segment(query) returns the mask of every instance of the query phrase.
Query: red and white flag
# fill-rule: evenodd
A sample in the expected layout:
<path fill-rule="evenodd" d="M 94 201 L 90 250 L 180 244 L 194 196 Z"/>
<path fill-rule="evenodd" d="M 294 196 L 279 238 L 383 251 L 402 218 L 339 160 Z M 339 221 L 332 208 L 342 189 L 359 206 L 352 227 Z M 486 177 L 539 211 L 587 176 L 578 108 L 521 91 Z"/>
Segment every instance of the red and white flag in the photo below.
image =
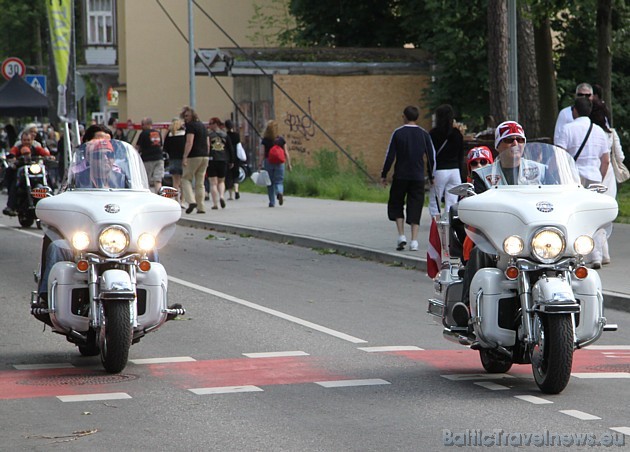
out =
<path fill-rule="evenodd" d="M 442 263 L 441 252 L 441 241 L 440 236 L 435 218 L 433 218 L 431 223 L 429 235 L 427 255 L 427 273 L 430 278 L 434 278 L 439 272 Z"/>

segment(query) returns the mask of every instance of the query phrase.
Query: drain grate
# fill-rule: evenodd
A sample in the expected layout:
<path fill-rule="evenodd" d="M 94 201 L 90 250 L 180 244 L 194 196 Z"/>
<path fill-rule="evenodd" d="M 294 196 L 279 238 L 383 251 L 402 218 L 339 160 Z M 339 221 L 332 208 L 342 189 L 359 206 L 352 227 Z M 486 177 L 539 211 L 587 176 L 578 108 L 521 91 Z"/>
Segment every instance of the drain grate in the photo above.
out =
<path fill-rule="evenodd" d="M 30 378 L 16 382 L 21 385 L 44 386 L 67 386 L 97 385 L 121 383 L 136 380 L 138 377 L 134 375 L 116 374 L 112 375 L 72 375 L 46 376 Z"/>

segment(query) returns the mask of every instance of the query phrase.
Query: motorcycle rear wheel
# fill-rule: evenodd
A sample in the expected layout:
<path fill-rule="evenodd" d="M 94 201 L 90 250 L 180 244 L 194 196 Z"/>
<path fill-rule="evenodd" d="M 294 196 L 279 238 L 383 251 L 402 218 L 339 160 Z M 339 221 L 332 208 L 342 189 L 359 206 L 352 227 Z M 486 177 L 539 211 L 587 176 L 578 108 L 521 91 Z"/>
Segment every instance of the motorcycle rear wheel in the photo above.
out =
<path fill-rule="evenodd" d="M 119 373 L 125 368 L 128 360 L 129 351 L 132 341 L 133 333 L 130 321 L 130 305 L 128 301 L 109 301 L 104 306 L 103 324 L 101 325 L 100 342 L 101 361 L 106 371 L 110 373 Z"/>
<path fill-rule="evenodd" d="M 487 349 L 479 349 L 480 359 L 483 366 L 485 370 L 489 373 L 504 373 L 510 370 L 513 364 L 510 360 L 503 356 L 499 353 L 493 350 Z"/>
<path fill-rule="evenodd" d="M 27 228 L 31 227 L 35 220 L 35 218 L 31 215 L 18 212 L 18 220 L 22 228 Z"/>
<path fill-rule="evenodd" d="M 95 356 L 99 355 L 100 351 L 94 330 L 90 330 L 87 335 L 88 341 L 85 345 L 78 345 L 78 349 L 82 356 Z"/>
<path fill-rule="evenodd" d="M 558 394 L 566 387 L 570 379 L 574 347 L 571 314 L 556 314 L 552 315 L 537 313 L 534 318 L 535 327 L 538 331 L 538 340 L 531 352 L 532 369 L 535 381 L 541 391 L 548 394 Z"/>

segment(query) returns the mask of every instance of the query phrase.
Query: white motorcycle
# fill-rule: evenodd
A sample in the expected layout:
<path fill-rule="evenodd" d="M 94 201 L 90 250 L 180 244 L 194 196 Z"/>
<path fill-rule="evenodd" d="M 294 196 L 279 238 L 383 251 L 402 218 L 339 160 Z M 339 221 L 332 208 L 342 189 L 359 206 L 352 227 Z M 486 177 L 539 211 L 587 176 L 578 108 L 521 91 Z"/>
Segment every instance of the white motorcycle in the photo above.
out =
<path fill-rule="evenodd" d="M 137 151 L 128 143 L 100 141 L 110 147 L 91 154 L 90 142 L 78 148 L 71 163 L 62 192 L 54 197 L 43 192 L 35 210 L 46 232 L 40 272 L 35 276 L 40 289 L 31 296 L 31 314 L 51 326 L 53 332 L 66 336 L 67 340 L 77 345 L 81 354 L 88 356 L 100 355 L 103 366 L 110 374 L 122 371 L 127 364 L 130 345 L 161 326 L 166 320 L 186 312 L 180 305 L 167 307 L 168 278 L 164 266 L 157 262 L 157 250 L 166 244 L 174 232 L 175 224 L 181 215 L 181 207 L 174 199 L 178 190 L 164 186 L 158 196 L 150 192 L 145 170 Z M 107 174 L 96 172 L 99 160 L 90 160 L 92 154 L 100 158 Z"/>
<path fill-rule="evenodd" d="M 617 217 L 618 207 L 615 199 L 605 194 L 605 186 L 582 187 L 574 161 L 566 151 L 548 144 L 532 143 L 525 146 L 518 175 L 513 176 L 519 185 L 496 185 L 475 196 L 473 184 L 463 184 L 451 191 L 463 197 L 457 206 L 438 223 L 442 238 L 442 267 L 434 280 L 435 298 L 429 299 L 428 312 L 442 319 L 445 338 L 479 351 L 482 366 L 490 373 L 506 373 L 513 364 L 531 364 L 535 381 L 542 393 L 559 393 L 567 386 L 570 377 L 574 350 L 596 342 L 604 330 L 615 331 L 617 325 L 608 325 L 604 316 L 602 285 L 597 272 L 586 267 L 586 259 L 593 249 L 596 231 L 612 222 Z M 462 248 L 466 233 L 483 255 L 482 265 L 473 264 L 474 251 L 468 263 L 468 275 L 462 260 Z M 498 160 L 490 167 L 485 167 L 481 180 L 496 181 L 503 177 Z M 464 293 L 464 286 L 469 285 L 469 290 Z"/>

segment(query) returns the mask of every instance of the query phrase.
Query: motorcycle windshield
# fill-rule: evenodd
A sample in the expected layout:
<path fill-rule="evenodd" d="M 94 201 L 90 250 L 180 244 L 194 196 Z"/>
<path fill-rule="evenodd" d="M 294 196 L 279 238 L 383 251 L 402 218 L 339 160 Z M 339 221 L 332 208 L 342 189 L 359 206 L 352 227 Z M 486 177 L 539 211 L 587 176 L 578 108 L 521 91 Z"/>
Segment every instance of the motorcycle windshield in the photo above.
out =
<path fill-rule="evenodd" d="M 553 145 L 545 143 L 532 142 L 524 144 L 517 144 L 503 151 L 497 155 L 494 163 L 485 167 L 477 169 L 474 172 L 487 188 L 499 188 L 512 185 L 573 185 L 580 184 L 580 179 L 578 171 L 572 156 L 563 149 Z"/>
<path fill-rule="evenodd" d="M 68 189 L 73 190 L 98 190 L 102 189 L 111 190 L 150 190 L 144 166 L 138 152 L 130 144 L 117 140 L 93 140 L 79 146 L 75 152 L 68 171 Z"/>

